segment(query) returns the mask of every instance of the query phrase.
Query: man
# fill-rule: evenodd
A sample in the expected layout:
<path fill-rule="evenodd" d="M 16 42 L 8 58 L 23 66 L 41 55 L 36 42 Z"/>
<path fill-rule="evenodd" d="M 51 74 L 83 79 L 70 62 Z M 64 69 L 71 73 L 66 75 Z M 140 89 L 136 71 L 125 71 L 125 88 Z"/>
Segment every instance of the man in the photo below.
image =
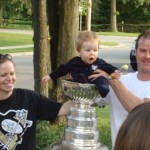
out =
<path fill-rule="evenodd" d="M 98 105 L 110 104 L 111 127 L 112 141 L 112 146 L 114 147 L 115 142 L 118 131 L 123 122 L 127 116 L 128 112 L 130 111 L 136 106 L 147 101 L 150 101 L 150 30 L 145 30 L 147 31 L 142 32 L 138 37 L 136 45 L 136 56 L 138 68 L 138 71 L 134 73 L 130 73 L 121 77 L 120 80 L 115 79 L 109 80 L 111 87 L 108 97 L 104 99 L 97 101 Z M 104 72 L 101 70 L 97 70 L 94 74 L 89 77 L 90 79 L 94 79 L 98 77 L 99 76 L 104 75 Z"/>

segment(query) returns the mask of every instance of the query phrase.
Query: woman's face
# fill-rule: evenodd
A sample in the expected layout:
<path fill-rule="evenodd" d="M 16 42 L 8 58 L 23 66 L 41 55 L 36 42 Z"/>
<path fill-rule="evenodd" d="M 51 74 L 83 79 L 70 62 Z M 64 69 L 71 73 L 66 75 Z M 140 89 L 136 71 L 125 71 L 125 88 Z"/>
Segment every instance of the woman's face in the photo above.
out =
<path fill-rule="evenodd" d="M 16 81 L 16 77 L 14 65 L 11 61 L 7 61 L 5 62 L 0 64 L 0 93 L 3 94 L 1 93 L 11 94 L 14 88 L 15 83 Z"/>

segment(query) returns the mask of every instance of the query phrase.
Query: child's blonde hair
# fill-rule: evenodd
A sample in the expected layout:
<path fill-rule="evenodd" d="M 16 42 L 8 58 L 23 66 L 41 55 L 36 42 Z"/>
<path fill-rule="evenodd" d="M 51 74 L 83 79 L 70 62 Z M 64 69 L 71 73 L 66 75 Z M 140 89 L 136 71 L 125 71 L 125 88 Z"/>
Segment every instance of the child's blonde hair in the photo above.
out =
<path fill-rule="evenodd" d="M 77 51 L 81 51 L 80 50 L 82 46 L 83 42 L 88 41 L 92 41 L 90 40 L 94 41 L 92 40 L 97 40 L 98 44 L 98 46 L 100 41 L 98 36 L 95 32 L 91 31 L 85 30 L 84 31 L 80 31 L 77 36 L 76 40 L 75 45 Z"/>

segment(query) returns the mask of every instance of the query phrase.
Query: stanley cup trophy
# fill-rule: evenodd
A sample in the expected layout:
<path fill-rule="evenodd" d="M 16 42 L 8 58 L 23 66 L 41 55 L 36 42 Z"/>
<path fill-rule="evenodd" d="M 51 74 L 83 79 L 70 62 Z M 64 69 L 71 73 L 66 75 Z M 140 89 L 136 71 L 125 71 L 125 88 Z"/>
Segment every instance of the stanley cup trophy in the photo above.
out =
<path fill-rule="evenodd" d="M 71 81 L 67 80 L 62 80 L 62 85 L 63 91 L 65 96 L 74 101 L 75 103 L 73 107 L 71 107 L 69 115 L 67 117 L 67 125 L 64 131 L 64 136 L 62 141 L 60 142 L 64 144 L 67 143 L 71 144 L 79 149 L 83 150 L 107 150 L 109 149 L 105 146 L 101 145 L 99 141 L 99 131 L 97 130 L 97 126 L 96 111 L 95 107 L 92 107 L 93 101 L 98 98 L 100 98 L 100 96 L 97 90 L 96 89 L 94 84 L 87 84 L 89 83 L 84 84 Z"/>
<path fill-rule="evenodd" d="M 108 148 L 100 143 L 99 140 L 99 132 L 97 129 L 97 125 L 96 110 L 94 106 L 94 101 L 99 98 L 101 98 L 94 84 L 84 83 L 79 83 L 68 80 L 62 80 L 62 88 L 65 96 L 69 99 L 74 101 L 74 106 L 70 108 L 70 112 L 68 116 L 67 117 L 67 125 L 64 131 L 64 135 L 62 139 L 57 143 L 52 144 L 51 148 L 53 148 L 57 147 L 61 144 L 67 144 L 67 143 L 80 150 L 108 150 Z M 118 73 L 123 73 L 128 70 L 128 66 L 127 65 L 123 65 L 119 71 Z M 111 79 L 111 75 L 110 77 L 107 79 Z"/>

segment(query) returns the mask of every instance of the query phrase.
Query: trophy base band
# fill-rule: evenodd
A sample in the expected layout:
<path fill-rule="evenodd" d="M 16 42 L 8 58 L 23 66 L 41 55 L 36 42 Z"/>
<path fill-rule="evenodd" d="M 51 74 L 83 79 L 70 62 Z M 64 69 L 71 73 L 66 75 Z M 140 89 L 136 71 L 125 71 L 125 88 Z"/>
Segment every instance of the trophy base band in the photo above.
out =
<path fill-rule="evenodd" d="M 51 148 L 51 150 L 58 148 L 61 144 L 68 144 L 72 145 L 76 148 L 78 149 L 76 150 L 108 150 L 108 148 L 104 145 L 99 144 L 101 143 L 96 144 L 93 146 L 89 146 L 80 144 L 80 146 L 78 145 L 73 144 L 69 142 L 69 143 L 65 141 L 63 141 L 59 143 L 53 143 L 50 148 Z"/>

